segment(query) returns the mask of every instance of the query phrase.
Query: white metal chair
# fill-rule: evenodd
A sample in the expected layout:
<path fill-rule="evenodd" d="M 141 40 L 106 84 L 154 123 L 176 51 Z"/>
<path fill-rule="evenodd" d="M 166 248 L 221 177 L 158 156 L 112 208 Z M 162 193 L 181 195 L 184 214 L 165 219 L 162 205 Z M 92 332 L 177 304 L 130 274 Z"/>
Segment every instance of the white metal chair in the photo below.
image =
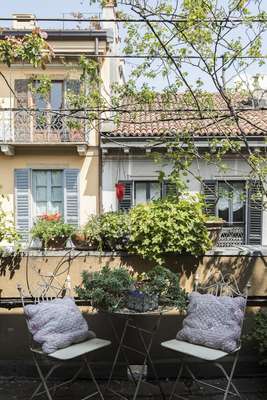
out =
<path fill-rule="evenodd" d="M 85 400 L 97 395 L 103 400 L 105 399 L 97 382 L 89 361 L 88 356 L 90 353 L 103 348 L 111 344 L 110 341 L 97 338 L 93 338 L 88 340 L 56 351 L 50 354 L 44 353 L 33 340 L 31 335 L 29 332 L 30 340 L 30 349 L 32 353 L 33 359 L 41 381 L 32 395 L 31 399 L 46 393 L 48 400 L 53 400 L 52 392 L 54 396 L 57 389 L 67 384 L 71 384 L 77 379 L 81 372 L 85 369 L 89 372 L 89 376 L 95 385 L 96 391 L 82 398 L 81 400 Z M 32 292 L 34 299 L 34 303 L 51 300 L 56 297 L 64 297 L 65 293 L 71 294 L 70 278 L 68 275 L 65 281 L 66 285 L 62 285 L 62 283 L 58 281 L 56 276 L 52 274 L 40 275 L 41 283 L 38 283 L 39 289 L 39 295 L 35 297 Z M 80 361 L 78 369 L 71 378 L 59 384 L 53 384 L 49 385 L 48 380 L 56 369 L 57 369 L 67 362 L 72 360 L 78 360 Z M 40 364 L 41 359 L 49 360 L 52 364 L 48 372 L 44 373 Z M 23 308 L 25 307 L 25 297 L 21 286 L 19 284 L 18 289 L 21 297 Z M 26 321 L 28 325 L 27 318 Z"/>
<path fill-rule="evenodd" d="M 175 392 L 183 371 L 186 370 L 193 382 L 213 388 L 223 393 L 223 400 L 227 400 L 228 394 L 241 398 L 239 391 L 233 383 L 232 380 L 237 363 L 241 346 L 241 340 L 238 347 L 234 353 L 227 353 L 223 351 L 189 343 L 181 340 L 174 339 L 160 343 L 163 347 L 179 353 L 181 361 L 179 370 L 169 398 L 171 400 L 175 396 L 182 399 L 186 398 L 176 393 Z M 217 296 L 226 295 L 233 297 L 236 296 L 243 296 L 247 301 L 248 290 L 251 284 L 247 283 L 245 292 L 241 293 L 234 277 L 230 275 L 220 276 L 220 280 L 217 282 L 204 287 L 199 287 L 199 278 L 196 274 L 195 281 L 195 290 L 201 293 L 210 293 Z M 213 363 L 216 367 L 220 369 L 227 382 L 226 387 L 215 386 L 202 380 L 198 379 L 192 371 L 187 362 L 187 359 L 192 357 L 207 362 Z M 220 360 L 230 355 L 233 357 L 233 360 L 230 372 L 227 372 L 224 367 L 220 362 Z"/>

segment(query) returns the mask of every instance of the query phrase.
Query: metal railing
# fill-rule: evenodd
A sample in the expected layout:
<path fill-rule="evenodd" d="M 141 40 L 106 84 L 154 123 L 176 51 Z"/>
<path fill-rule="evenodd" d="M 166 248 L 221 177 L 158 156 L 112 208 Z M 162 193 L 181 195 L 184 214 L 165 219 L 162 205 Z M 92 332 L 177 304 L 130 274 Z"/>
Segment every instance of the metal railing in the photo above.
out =
<path fill-rule="evenodd" d="M 217 246 L 220 247 L 232 247 L 241 245 L 245 244 L 245 230 L 244 226 L 230 226 L 226 227 L 223 227 L 220 236 Z"/>
<path fill-rule="evenodd" d="M 41 111 L 25 110 L 20 109 L 16 110 L 0 109 L 0 143 L 44 143 L 83 142 L 87 143 L 89 139 L 89 130 L 85 113 L 81 111 L 73 113 L 69 111 L 53 110 L 43 110 Z"/>

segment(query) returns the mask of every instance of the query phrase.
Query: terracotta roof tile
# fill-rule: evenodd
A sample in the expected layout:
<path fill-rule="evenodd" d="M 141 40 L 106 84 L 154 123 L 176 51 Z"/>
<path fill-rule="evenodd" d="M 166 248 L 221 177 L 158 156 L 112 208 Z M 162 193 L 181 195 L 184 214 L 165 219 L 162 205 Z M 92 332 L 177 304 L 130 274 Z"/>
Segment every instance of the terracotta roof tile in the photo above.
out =
<path fill-rule="evenodd" d="M 196 136 L 220 136 L 227 135 L 231 136 L 240 135 L 240 132 L 235 122 L 231 121 L 229 117 L 229 111 L 218 95 L 213 95 L 214 101 L 213 110 L 203 112 L 204 119 L 199 119 L 197 112 L 191 110 L 197 108 L 189 105 L 185 102 L 182 94 L 174 95 L 169 103 L 163 103 L 162 96 L 158 95 L 154 103 L 150 105 L 135 104 L 127 98 L 121 108 L 123 111 L 118 126 L 109 135 L 115 137 L 149 137 L 172 136 L 180 133 L 187 132 Z M 245 135 L 252 136 L 265 136 L 267 131 L 267 110 L 253 109 L 252 105 L 249 105 L 248 99 L 237 95 L 235 101 L 235 106 L 240 112 L 239 125 Z M 213 117 L 217 114 L 217 120 Z M 228 116 L 223 119 L 226 114 Z"/>

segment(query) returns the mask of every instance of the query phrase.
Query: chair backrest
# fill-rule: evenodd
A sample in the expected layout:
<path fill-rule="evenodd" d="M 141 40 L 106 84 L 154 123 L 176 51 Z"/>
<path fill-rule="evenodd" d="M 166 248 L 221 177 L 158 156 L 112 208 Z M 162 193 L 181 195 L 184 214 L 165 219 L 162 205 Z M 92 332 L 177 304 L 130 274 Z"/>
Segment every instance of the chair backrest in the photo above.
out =
<path fill-rule="evenodd" d="M 219 278 L 212 282 L 211 282 L 204 286 L 201 286 L 199 282 L 199 275 L 197 274 L 195 275 L 194 284 L 194 290 L 200 293 L 208 293 L 212 294 L 216 296 L 228 296 L 232 297 L 241 296 L 247 300 L 248 292 L 251 285 L 249 281 L 246 285 L 244 291 L 241 291 L 238 285 L 235 277 L 231 274 L 224 274 L 220 273 Z"/>
<path fill-rule="evenodd" d="M 30 297 L 34 303 L 38 303 L 41 301 L 48 301 L 54 298 L 64 297 L 67 293 L 71 297 L 71 279 L 69 275 L 67 275 L 63 282 L 59 280 L 56 275 L 52 273 L 40 274 L 39 275 L 39 279 L 36 284 L 36 288 L 31 288 L 30 292 L 27 297 Z M 23 307 L 24 309 L 25 304 L 25 300 L 26 294 L 22 286 L 19 283 L 17 286 L 18 291 L 19 291 Z"/>
<path fill-rule="evenodd" d="M 215 282 L 207 284 L 206 286 L 201 286 L 199 283 L 199 275 L 197 274 L 195 275 L 194 290 L 200 293 L 205 294 L 212 294 L 216 296 L 228 296 L 233 297 L 240 296 L 245 299 L 245 304 L 247 303 L 248 291 L 251 286 L 250 282 L 247 283 L 243 292 L 239 288 L 235 277 L 231 274 L 225 274 L 225 276 L 221 272 L 219 278 Z M 241 333 L 242 331 L 245 315 L 245 311 L 241 324 Z M 238 348 L 242 347 L 241 346 L 241 335 L 240 335 Z"/>
<path fill-rule="evenodd" d="M 69 275 L 64 279 L 63 283 L 57 279 L 54 273 L 40 274 L 40 279 L 37 283 L 36 288 L 31 290 L 29 294 L 31 303 L 37 304 L 42 301 L 48 301 L 54 298 L 64 297 L 66 294 L 71 296 L 71 280 Z M 28 319 L 25 313 L 24 313 L 28 329 L 29 339 L 29 343 L 30 349 L 34 349 L 39 348 L 39 345 L 34 341 L 31 333 L 30 332 Z M 22 286 L 18 283 L 17 288 L 21 298 L 23 309 L 25 308 L 25 300 L 26 294 Z"/>

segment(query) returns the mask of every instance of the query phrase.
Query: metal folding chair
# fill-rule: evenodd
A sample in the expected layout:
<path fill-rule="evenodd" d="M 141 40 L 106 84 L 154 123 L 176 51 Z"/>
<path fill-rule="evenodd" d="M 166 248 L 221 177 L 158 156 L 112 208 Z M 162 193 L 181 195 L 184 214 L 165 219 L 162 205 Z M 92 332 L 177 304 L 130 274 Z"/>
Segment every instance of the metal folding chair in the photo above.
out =
<path fill-rule="evenodd" d="M 103 348 L 111 344 L 110 341 L 97 338 L 93 338 L 83 342 L 66 347 L 49 354 L 44 353 L 34 341 L 29 331 L 30 345 L 30 349 L 32 353 L 33 359 L 41 381 L 33 393 L 31 399 L 44 394 L 46 395 L 48 400 L 53 400 L 54 397 L 57 390 L 65 385 L 73 383 L 85 368 L 88 372 L 90 377 L 95 386 L 96 391 L 80 399 L 81 400 L 85 400 L 97 395 L 103 400 L 104 398 L 88 359 L 88 355 L 95 351 Z M 68 275 L 65 281 L 66 284 L 62 284 L 53 273 L 45 275 L 40 275 L 41 280 L 38 284 L 38 296 L 32 293 L 35 303 L 52 300 L 53 298 L 64 297 L 65 294 L 71 295 L 70 277 Z M 48 381 L 52 374 L 56 370 L 67 362 L 74 360 L 79 360 L 79 366 L 77 370 L 71 378 L 59 384 L 50 384 Z M 50 368 L 48 372 L 44 373 L 41 361 L 45 359 L 49 360 Z M 25 307 L 25 296 L 21 286 L 19 284 L 18 289 L 21 297 L 23 308 Z M 27 325 L 28 325 L 27 317 L 26 319 Z"/>
<path fill-rule="evenodd" d="M 217 390 L 223 393 L 223 400 L 227 400 L 228 394 L 242 398 L 238 390 L 232 381 L 232 380 L 237 363 L 241 346 L 241 340 L 238 347 L 233 353 L 227 353 L 223 351 L 214 349 L 208 347 L 192 344 L 181 340 L 173 339 L 161 343 L 162 346 L 166 348 L 174 351 L 180 354 L 180 367 L 169 398 L 171 400 L 174 396 L 182 399 L 186 398 L 176 393 L 176 388 L 184 370 L 188 373 L 192 380 L 198 384 L 204 385 Z M 233 297 L 236 296 L 242 296 L 247 300 L 248 291 L 250 284 L 246 284 L 245 292 L 241 293 L 234 277 L 230 275 L 221 275 L 219 281 L 202 288 L 199 284 L 199 278 L 196 274 L 195 281 L 195 291 L 202 293 L 209 293 L 217 296 L 226 295 Z M 188 365 L 188 358 L 195 358 L 214 364 L 223 373 L 223 377 L 226 378 L 227 383 L 225 387 L 216 386 L 197 378 Z M 230 355 L 233 357 L 233 362 L 230 370 L 228 373 L 220 361 L 220 360 Z"/>

